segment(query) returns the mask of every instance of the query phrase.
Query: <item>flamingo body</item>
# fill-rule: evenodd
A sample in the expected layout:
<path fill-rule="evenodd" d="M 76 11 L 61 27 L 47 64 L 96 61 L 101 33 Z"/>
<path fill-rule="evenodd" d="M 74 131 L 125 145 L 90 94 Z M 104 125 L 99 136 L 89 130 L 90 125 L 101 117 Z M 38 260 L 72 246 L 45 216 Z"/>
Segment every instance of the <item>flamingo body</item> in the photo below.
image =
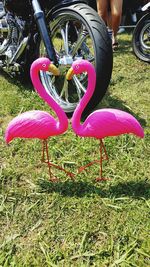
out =
<path fill-rule="evenodd" d="M 126 112 L 116 109 L 107 108 L 105 109 L 98 110 L 89 115 L 88 117 L 82 125 L 82 131 L 78 132 L 78 128 L 74 127 L 74 131 L 79 135 L 85 137 L 94 137 L 98 139 L 101 139 L 110 136 L 117 136 L 123 134 L 130 134 L 130 133 L 142 138 L 144 137 L 144 133 L 138 121 L 130 114 Z"/>
<path fill-rule="evenodd" d="M 51 136 L 57 135 L 62 133 L 59 130 L 57 121 L 48 113 L 43 111 L 38 110 L 34 110 L 32 111 L 24 112 L 13 119 L 8 125 L 5 135 L 6 142 L 8 143 L 14 139 L 15 138 L 31 138 L 46 139 Z"/>

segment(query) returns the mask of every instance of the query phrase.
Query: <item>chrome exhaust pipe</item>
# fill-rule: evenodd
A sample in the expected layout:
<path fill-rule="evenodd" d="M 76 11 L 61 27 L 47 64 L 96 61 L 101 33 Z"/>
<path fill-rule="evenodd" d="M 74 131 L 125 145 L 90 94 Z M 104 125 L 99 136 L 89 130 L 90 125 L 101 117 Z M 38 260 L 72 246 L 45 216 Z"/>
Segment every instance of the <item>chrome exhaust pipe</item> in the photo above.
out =
<path fill-rule="evenodd" d="M 27 46 L 28 40 L 30 38 L 26 37 L 25 37 L 20 44 L 15 53 L 13 57 L 10 59 L 9 64 L 11 64 L 16 61 L 23 52 L 26 46 Z"/>

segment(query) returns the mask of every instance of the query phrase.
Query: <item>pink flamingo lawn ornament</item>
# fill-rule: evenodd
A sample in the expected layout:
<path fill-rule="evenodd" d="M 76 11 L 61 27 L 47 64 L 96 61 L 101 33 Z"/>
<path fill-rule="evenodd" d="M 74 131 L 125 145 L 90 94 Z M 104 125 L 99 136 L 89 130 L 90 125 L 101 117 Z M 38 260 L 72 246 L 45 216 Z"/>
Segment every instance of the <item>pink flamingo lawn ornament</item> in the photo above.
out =
<path fill-rule="evenodd" d="M 88 79 L 88 84 L 86 92 L 80 102 L 77 106 L 73 114 L 72 121 L 72 127 L 74 132 L 78 135 L 82 137 L 92 137 L 96 138 L 100 140 L 100 161 L 96 160 L 84 166 L 79 168 L 79 172 L 83 171 L 87 167 L 97 162 L 100 163 L 100 177 L 96 179 L 98 181 L 103 180 L 107 180 L 107 178 L 102 177 L 102 159 L 108 160 L 108 156 L 102 139 L 108 136 L 117 136 L 123 134 L 131 133 L 141 138 L 145 137 L 144 136 L 144 132 L 141 126 L 137 120 L 130 114 L 126 112 L 116 109 L 107 108 L 95 111 L 89 115 L 86 119 L 82 125 L 80 122 L 82 113 L 93 94 L 95 86 L 96 79 L 96 75 L 95 70 L 92 64 L 85 60 L 78 60 L 73 62 L 72 67 L 68 71 L 66 76 L 67 80 L 70 80 L 74 74 L 80 74 L 87 71 Z M 105 157 L 102 156 L 103 150 Z"/>
<path fill-rule="evenodd" d="M 6 130 L 5 139 L 7 144 L 15 138 L 37 138 L 43 140 L 43 150 L 42 161 L 48 164 L 50 177 L 50 181 L 55 181 L 54 176 L 52 180 L 52 173 L 51 168 L 52 166 L 66 172 L 66 174 L 73 178 L 73 174 L 67 171 L 61 167 L 51 163 L 49 159 L 47 139 L 51 136 L 54 136 L 62 134 L 68 129 L 68 121 L 67 117 L 65 113 L 62 109 L 46 91 L 41 82 L 39 76 L 39 71 L 47 71 L 52 72 L 55 76 L 59 75 L 59 70 L 52 64 L 48 58 L 39 58 L 32 63 L 30 71 L 31 80 L 36 90 L 39 95 L 55 112 L 58 117 L 58 121 L 54 118 L 48 113 L 40 110 L 36 110 L 25 112 L 19 115 L 12 120 L 9 124 Z M 45 159 L 46 156 L 46 161 Z"/>

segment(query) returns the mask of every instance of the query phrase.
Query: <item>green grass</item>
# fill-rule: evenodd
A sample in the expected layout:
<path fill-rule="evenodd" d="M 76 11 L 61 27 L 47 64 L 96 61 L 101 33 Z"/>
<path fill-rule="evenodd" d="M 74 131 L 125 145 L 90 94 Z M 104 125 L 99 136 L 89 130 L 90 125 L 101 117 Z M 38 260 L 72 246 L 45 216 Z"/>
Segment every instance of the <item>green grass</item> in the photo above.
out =
<path fill-rule="evenodd" d="M 145 138 L 142 140 L 131 135 L 126 135 L 104 139 L 109 157 L 109 161 L 104 163 L 104 176 L 111 178 L 111 181 L 95 183 L 95 179 L 99 173 L 99 169 L 97 165 L 90 167 L 88 171 L 76 176 L 75 182 L 71 181 L 61 171 L 56 171 L 57 176 L 61 178 L 59 183 L 49 183 L 48 169 L 40 162 L 41 156 L 41 143 L 37 140 L 15 140 L 7 147 L 4 141 L 4 132 L 9 121 L 19 113 L 27 110 L 36 109 L 46 110 L 50 112 L 48 107 L 30 88 L 26 88 L 4 75 L 0 78 L 1 89 L 0 94 L 0 179 L 0 266 L 29 267 L 35 266 L 42 267 L 48 266 L 69 267 L 85 267 L 89 266 L 106 267 L 120 267 L 136 266 L 145 267 L 150 266 L 150 225 L 149 221 L 150 201 L 150 183 L 149 179 L 150 169 L 150 152 L 149 148 L 150 138 L 150 133 L 148 125 L 150 116 L 149 99 L 150 82 L 149 73 L 149 65 L 138 60 L 132 53 L 130 34 L 119 35 L 120 49 L 114 55 L 114 65 L 112 77 L 108 92 L 98 108 L 107 107 L 119 108 L 133 114 L 141 123 L 145 132 Z M 49 139 L 49 149 L 53 161 L 74 172 L 78 166 L 86 163 L 99 156 L 98 141 L 91 139 L 82 139 L 75 136 L 69 126 L 69 131 L 61 136 Z"/>

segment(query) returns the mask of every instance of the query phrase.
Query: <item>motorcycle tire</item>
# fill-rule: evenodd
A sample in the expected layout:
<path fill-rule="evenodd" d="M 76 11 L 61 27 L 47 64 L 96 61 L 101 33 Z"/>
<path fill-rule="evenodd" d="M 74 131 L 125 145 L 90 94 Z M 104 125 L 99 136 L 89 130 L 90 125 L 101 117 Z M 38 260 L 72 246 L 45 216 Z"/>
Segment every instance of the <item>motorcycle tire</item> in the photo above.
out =
<path fill-rule="evenodd" d="M 56 53 L 60 62 L 64 59 L 68 60 L 68 56 L 73 61 L 79 58 L 83 58 L 89 60 L 94 64 L 96 71 L 96 85 L 94 93 L 83 113 L 83 117 L 85 117 L 95 108 L 105 95 L 111 78 L 113 62 L 111 38 L 110 40 L 106 26 L 95 10 L 85 4 L 80 3 L 60 8 L 52 13 L 50 13 L 47 19 L 51 32 L 51 36 Z M 66 66 L 60 64 L 59 67 L 63 69 L 64 76 L 55 78 L 54 76 L 43 73 L 41 73 L 41 81 L 49 92 L 60 105 L 69 117 L 71 116 L 76 107 L 86 90 L 87 82 L 87 75 L 85 74 L 78 77 L 74 77 L 72 81 L 67 82 L 65 79 L 65 73 L 72 63 L 68 61 Z M 39 49 L 39 56 L 45 55 L 44 46 L 41 41 Z"/>
<path fill-rule="evenodd" d="M 140 19 L 135 28 L 133 33 L 132 44 L 134 54 L 141 60 L 145 62 L 146 62 L 150 63 L 150 14 L 146 14 Z"/>

